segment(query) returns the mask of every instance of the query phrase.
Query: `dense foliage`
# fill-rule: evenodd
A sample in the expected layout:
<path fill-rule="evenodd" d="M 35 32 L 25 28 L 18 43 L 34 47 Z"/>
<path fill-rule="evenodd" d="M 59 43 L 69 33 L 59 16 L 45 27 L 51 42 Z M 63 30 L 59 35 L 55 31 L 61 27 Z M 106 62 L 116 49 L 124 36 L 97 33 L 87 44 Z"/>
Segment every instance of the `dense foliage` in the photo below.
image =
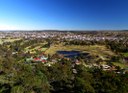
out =
<path fill-rule="evenodd" d="M 5 43 L 2 45 L 0 45 L 0 93 L 128 93 L 128 74 L 126 73 L 116 73 L 113 71 L 105 71 L 96 67 L 89 68 L 84 66 L 83 64 L 77 65 L 75 64 L 70 60 L 62 58 L 63 59 L 58 59 L 56 63 L 51 66 L 45 66 L 44 64 L 40 63 L 36 64 L 30 63 L 26 63 L 24 59 L 27 57 L 31 57 L 29 52 L 25 53 L 22 50 L 28 46 L 35 47 L 33 46 L 39 43 L 37 42 L 44 43 L 45 39 L 44 40 L 38 39 L 33 39 L 31 40 L 21 40 L 11 43 Z M 124 53 L 128 51 L 128 46 L 127 41 L 110 41 L 106 40 L 102 41 L 95 41 L 97 40 L 92 41 L 86 40 L 88 41 L 71 40 L 73 41 L 63 40 L 64 43 L 65 41 L 65 46 L 68 45 L 94 45 L 96 44 L 105 45 L 110 49 L 116 53 L 120 53 L 118 54 Z M 50 47 L 51 44 L 58 43 L 56 39 L 46 39 L 47 43 L 43 46 L 41 47 Z M 111 61 L 118 61 L 122 58 L 119 54 L 119 56 L 113 57 L 112 56 Z M 52 56 L 48 55 L 49 57 L 49 61 L 50 61 L 57 56 L 56 55 Z M 12 54 L 12 52 L 17 52 L 16 54 Z M 92 61 L 88 60 L 88 63 Z M 24 41 L 24 44 L 21 43 Z M 82 59 L 82 56 L 81 58 L 78 59 Z"/>
<path fill-rule="evenodd" d="M 0 66 L 1 64 L 0 81 L 0 92 L 3 93 L 50 93 L 48 92 L 55 93 L 67 93 L 65 92 L 72 93 L 127 93 L 128 91 L 128 75 L 126 74 L 117 74 L 113 72 L 107 72 L 97 68 L 90 69 L 85 67 L 81 65 L 77 65 L 73 68 L 72 67 L 69 61 L 65 60 L 62 60 L 54 65 L 50 67 L 47 67 L 42 64 L 32 65 L 20 63 L 16 63 L 13 59 L 9 58 L 6 59 L 1 59 Z M 77 72 L 78 73 L 73 73 L 73 69 L 75 69 Z"/>

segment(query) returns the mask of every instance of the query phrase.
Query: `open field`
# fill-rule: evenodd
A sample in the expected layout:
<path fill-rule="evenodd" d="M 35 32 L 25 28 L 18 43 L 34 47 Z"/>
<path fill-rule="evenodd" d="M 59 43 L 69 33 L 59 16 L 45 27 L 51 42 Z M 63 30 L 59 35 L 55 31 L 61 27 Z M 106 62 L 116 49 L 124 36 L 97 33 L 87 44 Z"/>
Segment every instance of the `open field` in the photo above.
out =
<path fill-rule="evenodd" d="M 47 49 L 45 53 L 47 54 L 51 54 L 52 55 L 56 53 L 56 51 L 60 50 L 64 51 L 63 50 L 69 51 L 74 50 L 85 52 L 91 53 L 90 54 L 95 56 L 96 55 L 97 55 L 103 58 L 104 57 L 106 57 L 108 55 L 113 56 L 111 55 L 116 55 L 114 53 L 109 50 L 104 46 L 96 45 L 86 46 L 74 45 L 70 45 L 64 46 L 63 44 L 60 44 L 56 45 L 52 45 L 48 50 Z"/>
<path fill-rule="evenodd" d="M 44 51 L 48 48 L 41 47 L 47 43 L 38 43 L 40 44 L 35 44 L 31 46 L 29 46 L 24 49 L 26 52 L 29 51 L 31 52 L 29 53 L 36 53 L 36 50 L 40 51 Z"/>
<path fill-rule="evenodd" d="M 0 39 L 0 44 L 3 44 L 5 42 L 12 42 L 17 41 L 22 39 L 20 38 L 16 38 L 14 39 L 8 38 L 6 39 Z"/>
<path fill-rule="evenodd" d="M 128 53 L 123 53 L 124 58 L 125 57 L 128 57 Z"/>
<path fill-rule="evenodd" d="M 113 62 L 113 64 L 122 68 L 127 68 L 128 66 L 126 64 L 115 62 Z"/>

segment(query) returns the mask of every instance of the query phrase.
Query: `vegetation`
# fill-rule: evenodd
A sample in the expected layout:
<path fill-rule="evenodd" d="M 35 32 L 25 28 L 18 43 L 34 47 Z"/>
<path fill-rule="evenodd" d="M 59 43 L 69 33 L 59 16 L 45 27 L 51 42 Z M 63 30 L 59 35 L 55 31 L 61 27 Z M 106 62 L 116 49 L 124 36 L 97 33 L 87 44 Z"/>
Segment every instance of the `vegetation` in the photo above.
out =
<path fill-rule="evenodd" d="M 15 40 L 12 42 L 4 42 L 4 43 L 0 45 L 0 93 L 128 93 L 128 74 L 127 67 L 128 69 L 127 54 L 127 43 L 123 44 L 124 40 L 125 40 L 126 43 L 126 38 L 122 40 L 112 41 L 106 40 L 102 41 L 95 41 L 97 40 L 91 41 L 73 40 L 59 39 L 55 38 L 51 38 L 43 39 L 38 38 L 28 39 L 23 38 L 19 40 Z M 75 50 L 80 51 L 83 53 L 88 53 L 90 54 L 85 56 L 83 55 L 77 56 L 73 58 L 66 58 L 63 56 L 56 53 L 59 50 L 64 50 L 68 51 Z M 45 63 L 38 61 L 30 60 L 32 59 L 42 57 L 42 55 L 47 57 L 48 58 L 46 62 L 47 63 Z M 106 69 L 102 66 L 106 65 L 111 67 L 107 69 Z M 123 34 L 119 34 L 119 38 L 121 35 Z M 89 33 L 90 37 L 92 34 Z M 105 34 L 108 35 L 112 35 L 110 34 Z"/>

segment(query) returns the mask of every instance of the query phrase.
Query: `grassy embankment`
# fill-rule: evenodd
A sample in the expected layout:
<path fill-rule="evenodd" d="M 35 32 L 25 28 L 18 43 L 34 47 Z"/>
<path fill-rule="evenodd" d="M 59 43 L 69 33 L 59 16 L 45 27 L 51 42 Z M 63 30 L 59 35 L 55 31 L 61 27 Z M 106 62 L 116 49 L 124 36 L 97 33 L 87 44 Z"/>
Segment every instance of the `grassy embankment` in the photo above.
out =
<path fill-rule="evenodd" d="M 60 50 L 64 50 L 68 51 L 75 50 L 85 52 L 87 52 L 93 55 L 102 55 L 100 56 L 105 55 L 116 55 L 114 53 L 109 50 L 104 46 L 94 45 L 90 46 L 86 46 L 85 44 L 85 46 L 75 45 L 70 45 L 64 46 L 63 44 L 59 44 L 57 45 L 52 45 L 46 52 L 46 54 L 51 54 L 52 55 L 56 53 L 56 51 Z"/>
<path fill-rule="evenodd" d="M 26 51 L 24 52 L 31 51 L 29 52 L 35 54 L 37 49 L 39 51 L 44 51 L 48 49 L 43 47 L 41 47 L 47 43 L 37 43 L 39 44 L 34 44 L 25 48 L 24 50 Z"/>
<path fill-rule="evenodd" d="M 112 56 L 115 55 L 115 54 L 104 46 L 96 45 L 86 46 L 85 44 L 84 46 L 78 45 L 68 45 L 64 46 L 62 43 L 57 45 L 53 45 L 48 49 L 47 49 L 45 53 L 48 54 L 52 55 L 56 53 L 56 51 L 60 51 L 58 50 L 62 51 L 60 50 L 65 51 L 69 51 L 73 50 L 80 51 L 87 53 L 88 53 L 92 56 L 98 56 L 97 60 L 99 58 L 100 58 L 104 60 L 107 60 L 108 58 L 108 56 Z"/>
<path fill-rule="evenodd" d="M 47 49 L 45 53 L 48 54 L 52 55 L 56 53 L 56 51 L 62 50 L 63 51 L 68 51 L 75 50 L 85 52 L 90 53 L 90 55 L 95 56 L 97 56 L 102 59 L 105 60 L 109 59 L 109 57 L 117 55 L 115 53 L 110 50 L 105 47 L 107 46 L 95 45 L 88 46 L 84 45 L 86 46 L 74 45 L 70 45 L 64 46 L 62 43 L 57 45 L 53 45 L 48 49 Z M 113 62 L 114 65 L 119 66 L 122 68 L 126 68 L 128 66 L 125 64 L 117 62 Z M 128 56 L 128 52 L 127 54 L 124 55 L 127 56 Z M 103 61 L 102 63 L 104 63 Z"/>
<path fill-rule="evenodd" d="M 5 42 L 12 42 L 17 41 L 22 39 L 20 38 L 13 38 L 15 39 L 9 38 L 5 38 L 7 39 L 0 39 L 0 44 L 3 44 Z"/>

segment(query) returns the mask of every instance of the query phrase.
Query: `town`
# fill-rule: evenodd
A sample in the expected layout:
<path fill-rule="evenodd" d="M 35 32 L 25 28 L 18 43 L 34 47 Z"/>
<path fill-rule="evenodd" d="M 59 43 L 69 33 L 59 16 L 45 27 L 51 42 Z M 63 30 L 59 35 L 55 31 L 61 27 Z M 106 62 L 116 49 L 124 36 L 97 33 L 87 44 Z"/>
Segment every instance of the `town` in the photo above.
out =
<path fill-rule="evenodd" d="M 110 32 L 97 31 L 93 32 L 81 32 L 61 31 L 43 31 L 35 32 L 31 31 L 27 32 L 25 31 L 19 32 L 14 32 L 16 31 L 12 32 L 0 32 L 0 42 L 1 40 L 0 44 L 8 46 L 12 51 L 12 55 L 16 55 L 19 54 L 19 51 L 22 51 L 23 55 L 29 55 L 29 57 L 26 56 L 24 60 L 27 60 L 24 62 L 39 62 L 46 63 L 50 66 L 55 62 L 57 62 L 56 58 L 51 58 L 55 55 L 60 59 L 64 58 L 66 59 L 73 60 L 72 63 L 75 59 L 77 62 L 83 63 L 77 59 L 81 59 L 87 63 L 86 65 L 84 62 L 84 66 L 91 67 L 96 67 L 103 68 L 103 70 L 118 70 L 114 68 L 118 67 L 117 66 L 121 68 L 122 69 L 126 69 L 127 72 L 128 60 L 128 52 L 127 45 L 128 45 L 127 41 L 128 41 L 127 37 L 128 33 L 124 31 L 120 32 L 119 31 L 115 32 L 110 31 Z M 103 44 L 107 42 L 115 42 L 124 44 L 125 42 L 126 49 L 125 53 L 123 52 L 117 54 L 117 52 L 114 53 L 115 50 L 111 50 L 111 48 L 109 48 L 113 46 Z M 106 61 L 111 61 L 113 57 L 116 58 L 116 57 L 119 58 L 121 54 L 122 57 L 123 55 L 122 62 L 118 63 L 118 62 L 108 62 Z M 86 62 L 86 60 L 90 60 L 91 59 L 96 59 L 98 60 L 93 60 L 94 62 L 92 63 Z M 20 49 L 21 46 L 23 46 L 23 43 L 28 44 L 23 48 L 23 47 Z M 11 45 L 13 44 L 18 43 L 16 46 Z M 84 58 L 83 60 L 81 56 L 85 56 L 85 60 Z M 59 52 L 56 51 L 65 51 L 60 53 Z M 88 55 L 83 55 L 84 53 Z M 12 47 L 15 49 L 11 49 Z M 98 62 L 96 61 L 101 60 Z M 99 52 L 102 51 L 102 53 Z M 31 43 L 29 44 L 26 43 Z M 79 52 L 81 51 L 82 53 Z M 50 58 L 50 63 L 49 61 Z M 71 54 L 71 58 L 70 56 Z"/>
<path fill-rule="evenodd" d="M 0 93 L 128 93 L 128 0 L 0 0 Z"/>
<path fill-rule="evenodd" d="M 19 32 L 13 31 L 15 32 L 0 32 L 0 52 L 1 67 L 0 74 L 1 72 L 1 77 L 5 84 L 8 84 L 9 87 L 12 81 L 15 83 L 20 81 L 14 81 L 14 79 L 18 80 L 19 78 L 23 79 L 24 80 L 26 78 L 20 78 L 24 76 L 27 78 L 26 82 L 33 81 L 33 79 L 28 79 L 29 77 L 26 77 L 27 74 L 33 73 L 42 75 L 44 73 L 48 80 L 49 84 L 48 85 L 45 81 L 46 86 L 50 88 L 49 85 L 50 83 L 55 90 L 50 89 L 46 88 L 49 90 L 54 93 L 60 91 L 58 92 L 66 91 L 65 88 L 72 93 L 73 93 L 74 89 L 73 90 L 74 86 L 78 88 L 77 83 L 79 84 L 81 82 L 75 82 L 76 84 L 75 86 L 73 82 L 79 77 L 80 79 L 79 75 L 83 75 L 82 78 L 84 78 L 84 75 L 89 75 L 89 74 L 95 77 L 96 75 L 97 79 L 101 78 L 104 75 L 110 75 L 110 77 L 108 78 L 115 79 L 120 77 L 120 78 L 125 80 L 125 84 L 127 80 L 128 68 L 128 32 L 122 31 L 92 31 L 94 32 L 88 31 L 83 31 L 85 32 L 79 31 L 39 31 L 35 32 L 31 31 L 25 31 Z M 57 83 L 61 83 L 64 82 L 64 85 L 59 85 L 57 88 L 56 85 Z M 68 82 L 70 86 L 72 87 L 68 88 L 68 86 L 66 82 Z M 91 87 L 97 86 L 95 84 L 93 85 L 88 85 Z M 98 88 L 98 90 L 94 88 L 94 90 L 99 91 L 103 91 Z M 35 78 L 39 77 L 38 76 L 38 75 L 36 76 L 32 76 Z M 100 80 L 96 82 L 101 82 L 102 78 Z M 82 83 L 81 87 L 82 86 L 86 83 Z M 95 80 L 93 77 L 90 79 Z M 87 91 L 93 91 L 88 89 Z M 39 81 L 35 81 L 33 82 L 38 82 Z M 64 81 L 67 80 L 68 78 L 68 81 Z M 33 71 L 35 72 L 30 72 Z M 81 74 L 84 73 L 86 74 Z M 101 75 L 99 74 L 102 73 Z M 60 89 L 63 88 L 65 89 Z"/>

